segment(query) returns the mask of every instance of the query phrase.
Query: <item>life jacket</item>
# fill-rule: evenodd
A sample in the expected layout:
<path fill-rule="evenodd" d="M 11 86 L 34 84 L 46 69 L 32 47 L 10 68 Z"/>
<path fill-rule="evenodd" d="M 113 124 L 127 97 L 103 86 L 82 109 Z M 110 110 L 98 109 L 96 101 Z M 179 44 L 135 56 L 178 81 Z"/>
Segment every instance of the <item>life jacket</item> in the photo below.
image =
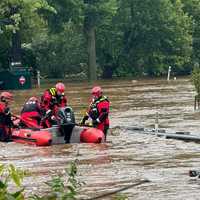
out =
<path fill-rule="evenodd" d="M 47 110 L 48 109 L 49 109 L 53 110 L 55 106 L 60 107 L 65 107 L 67 104 L 67 100 L 64 94 L 62 95 L 58 95 L 56 91 L 56 88 L 51 88 L 47 90 L 46 90 L 41 98 L 41 106 Z"/>
<path fill-rule="evenodd" d="M 49 89 L 48 88 L 49 93 L 53 96 L 56 96 L 57 92 L 56 93 L 56 89 L 57 88 L 53 87 Z"/>
<path fill-rule="evenodd" d="M 98 118 L 100 116 L 101 112 L 101 110 L 99 110 L 98 105 L 103 102 L 105 101 L 109 103 L 109 101 L 107 97 L 105 96 L 103 96 L 98 99 L 92 102 L 91 102 L 90 106 L 89 113 L 88 113 L 90 117 L 94 120 Z"/>
<path fill-rule="evenodd" d="M 51 101 L 50 99 L 50 104 L 53 109 L 54 109 L 54 113 L 57 113 L 58 112 L 58 108 L 61 107 L 66 107 L 67 105 L 67 100 L 64 94 L 64 92 L 62 95 L 58 95 L 56 89 L 57 88 L 50 88 L 49 91 L 52 96 Z"/>
<path fill-rule="evenodd" d="M 44 111 L 44 113 L 49 109 L 51 109 L 52 110 L 54 106 L 55 102 L 54 102 L 56 99 L 55 94 L 56 96 L 56 90 L 55 88 L 51 88 L 49 89 L 44 91 L 44 93 L 41 98 L 41 107 Z"/>
<path fill-rule="evenodd" d="M 53 106 L 58 104 L 57 99 L 57 95 L 56 88 L 51 88 L 48 90 L 51 96 L 51 98 L 49 102 L 51 107 L 53 107 Z"/>
<path fill-rule="evenodd" d="M 21 111 L 21 118 L 24 120 L 21 120 L 21 126 L 25 126 L 26 127 L 29 122 L 29 121 L 36 126 L 40 124 L 41 117 L 42 115 L 39 103 L 36 101 L 32 101 L 30 100 L 26 102 L 23 107 Z"/>

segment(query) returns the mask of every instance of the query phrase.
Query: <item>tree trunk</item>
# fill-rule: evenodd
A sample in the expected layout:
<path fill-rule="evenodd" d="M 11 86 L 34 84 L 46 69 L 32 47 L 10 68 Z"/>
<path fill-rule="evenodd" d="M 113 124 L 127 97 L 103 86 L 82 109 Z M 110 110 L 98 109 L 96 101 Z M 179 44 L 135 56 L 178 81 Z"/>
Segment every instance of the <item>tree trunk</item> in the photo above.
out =
<path fill-rule="evenodd" d="M 96 54 L 95 37 L 95 27 L 93 26 L 91 27 L 89 27 L 87 31 L 87 38 L 88 54 L 88 78 L 90 81 L 94 81 L 97 80 L 97 73 L 96 58 Z"/>
<path fill-rule="evenodd" d="M 13 31 L 12 36 L 12 41 L 11 58 L 11 67 L 21 67 L 21 40 L 20 31 L 18 30 L 14 33 Z M 20 7 L 17 5 L 11 5 L 10 10 L 10 17 L 11 17 L 15 14 L 19 13 L 20 11 Z M 19 27 L 20 29 L 20 24 Z"/>
<path fill-rule="evenodd" d="M 11 66 L 14 67 L 20 67 L 21 65 L 21 43 L 20 32 L 18 31 L 15 33 L 13 33 L 12 38 L 12 49 L 11 53 L 12 51 L 11 56 Z"/>

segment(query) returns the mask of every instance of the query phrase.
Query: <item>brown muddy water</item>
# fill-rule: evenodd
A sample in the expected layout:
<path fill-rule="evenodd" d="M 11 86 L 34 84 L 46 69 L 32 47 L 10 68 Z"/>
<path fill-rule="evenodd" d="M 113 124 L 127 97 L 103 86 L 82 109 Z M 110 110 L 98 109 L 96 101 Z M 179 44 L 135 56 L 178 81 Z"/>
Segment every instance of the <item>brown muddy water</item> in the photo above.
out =
<path fill-rule="evenodd" d="M 172 200 L 189 200 L 200 199 L 200 179 L 191 179 L 188 175 L 189 169 L 200 169 L 200 144 L 156 137 L 151 135 L 145 135 L 122 129 L 118 129 L 112 128 L 107 143 L 101 144 L 74 144 L 56 145 L 48 147 L 37 147 L 13 143 L 0 143 L 0 162 L 6 164 L 11 163 L 23 169 L 31 171 L 31 176 L 25 178 L 23 183 L 29 196 L 32 193 L 42 193 L 48 189 L 44 182 L 51 179 L 52 175 L 63 172 L 69 162 L 78 159 L 78 179 L 85 183 L 79 192 L 85 197 L 92 197 L 125 187 L 141 179 L 149 179 L 151 182 L 124 191 L 128 199 L 141 200 Z M 189 131 L 200 135 L 200 113 L 194 110 L 194 99 L 195 91 L 188 78 L 180 78 L 168 82 L 160 79 L 150 80 L 126 80 L 104 81 L 98 82 L 104 90 L 104 94 L 108 96 L 111 102 L 111 128 L 118 125 L 135 126 L 153 128 L 155 121 L 155 113 L 159 112 L 159 126 L 168 130 L 181 131 Z M 68 104 L 74 109 L 77 121 L 79 121 L 83 112 L 89 101 L 89 95 L 92 85 L 83 82 L 77 83 L 70 83 L 66 82 L 68 100 Z M 13 113 L 19 113 L 21 107 L 24 101 L 33 95 L 40 96 L 45 88 L 53 85 L 53 83 L 44 85 L 42 89 L 34 89 L 26 91 L 14 91 L 15 99 L 15 103 L 12 107 Z M 102 199 L 113 199 L 111 197 Z"/>

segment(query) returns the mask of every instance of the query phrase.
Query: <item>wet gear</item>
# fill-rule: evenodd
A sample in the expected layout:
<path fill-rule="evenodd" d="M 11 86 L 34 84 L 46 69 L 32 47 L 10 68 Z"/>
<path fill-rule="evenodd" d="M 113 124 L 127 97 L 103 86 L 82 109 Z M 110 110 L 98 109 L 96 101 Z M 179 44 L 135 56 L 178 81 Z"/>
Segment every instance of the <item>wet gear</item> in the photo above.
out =
<path fill-rule="evenodd" d="M 10 141 L 11 135 L 11 127 L 13 127 L 13 123 L 11 117 L 10 109 L 7 106 L 5 102 L 0 102 L 0 141 L 4 141 L 5 142 Z"/>
<path fill-rule="evenodd" d="M 56 108 L 54 107 L 65 107 L 67 104 L 67 99 L 65 95 L 64 94 L 60 95 L 57 94 L 56 88 L 51 88 L 47 90 L 46 90 L 41 98 L 41 107 L 46 111 L 50 109 L 53 110 Z"/>
<path fill-rule="evenodd" d="M 107 131 L 109 128 L 109 119 L 108 117 L 109 113 L 109 109 L 110 103 L 106 96 L 102 96 L 97 99 L 94 99 L 91 103 L 88 112 L 86 112 L 86 114 L 83 118 L 81 122 L 82 125 L 84 125 L 86 120 L 88 120 L 89 116 L 92 120 L 93 126 L 103 131 L 106 138 L 107 132 Z"/>
<path fill-rule="evenodd" d="M 42 114 L 40 105 L 37 98 L 35 97 L 31 97 L 24 105 L 21 111 L 21 116 L 25 121 L 28 120 L 28 121 L 30 120 L 37 125 L 41 124 L 40 123 Z M 20 121 L 22 122 L 20 124 L 23 126 L 27 126 L 23 123 L 25 122 Z"/>
<path fill-rule="evenodd" d="M 51 88 L 47 90 L 46 90 L 41 98 L 41 107 L 43 111 L 43 116 L 45 119 L 43 124 L 47 127 L 49 127 L 53 124 L 54 124 L 58 123 L 56 121 L 58 109 L 61 107 L 66 107 L 67 105 L 67 99 L 63 92 L 62 94 L 61 94 L 57 92 L 56 88 Z M 52 116 L 48 118 L 44 116 L 48 116 L 48 113 L 46 113 L 50 110 L 52 111 L 51 115 Z"/>

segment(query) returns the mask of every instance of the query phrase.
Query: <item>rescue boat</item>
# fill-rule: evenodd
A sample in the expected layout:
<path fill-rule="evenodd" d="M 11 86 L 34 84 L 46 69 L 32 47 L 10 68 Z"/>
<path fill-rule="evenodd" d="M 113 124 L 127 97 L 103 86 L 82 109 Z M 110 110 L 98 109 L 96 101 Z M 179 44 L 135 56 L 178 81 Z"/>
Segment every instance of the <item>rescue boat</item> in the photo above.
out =
<path fill-rule="evenodd" d="M 40 130 L 22 129 L 16 129 L 12 131 L 12 140 L 15 142 L 20 143 L 33 145 L 40 146 L 48 146 L 52 144 L 52 137 L 51 133 L 46 130 Z"/>
<path fill-rule="evenodd" d="M 104 142 L 104 133 L 100 130 L 95 128 L 83 127 L 74 126 L 71 133 L 66 131 L 64 135 L 60 130 L 59 126 L 53 126 L 50 128 L 38 130 L 37 130 L 25 128 L 26 129 L 16 129 L 12 131 L 12 139 L 14 142 L 33 145 L 38 146 L 48 146 L 57 144 L 74 143 L 100 143 Z"/>
<path fill-rule="evenodd" d="M 96 128 L 88 127 L 84 126 L 80 126 L 75 123 L 75 119 L 74 114 L 71 108 L 69 107 L 64 107 L 66 108 L 61 108 L 58 112 L 59 124 L 57 125 L 52 125 L 51 127 L 47 128 L 39 128 L 36 126 L 34 127 L 13 129 L 12 134 L 12 139 L 14 142 L 39 146 L 47 146 L 56 144 L 73 143 L 100 143 L 104 142 L 104 133 L 100 130 Z M 25 122 L 25 120 L 22 121 Z"/>
<path fill-rule="evenodd" d="M 72 129 L 72 131 L 66 131 L 63 133 L 58 126 L 54 126 L 48 129 L 47 130 L 51 133 L 52 137 L 52 144 L 56 144 L 71 143 L 100 143 L 104 142 L 104 133 L 100 130 L 96 128 L 93 128 L 81 126 L 74 126 Z"/>

